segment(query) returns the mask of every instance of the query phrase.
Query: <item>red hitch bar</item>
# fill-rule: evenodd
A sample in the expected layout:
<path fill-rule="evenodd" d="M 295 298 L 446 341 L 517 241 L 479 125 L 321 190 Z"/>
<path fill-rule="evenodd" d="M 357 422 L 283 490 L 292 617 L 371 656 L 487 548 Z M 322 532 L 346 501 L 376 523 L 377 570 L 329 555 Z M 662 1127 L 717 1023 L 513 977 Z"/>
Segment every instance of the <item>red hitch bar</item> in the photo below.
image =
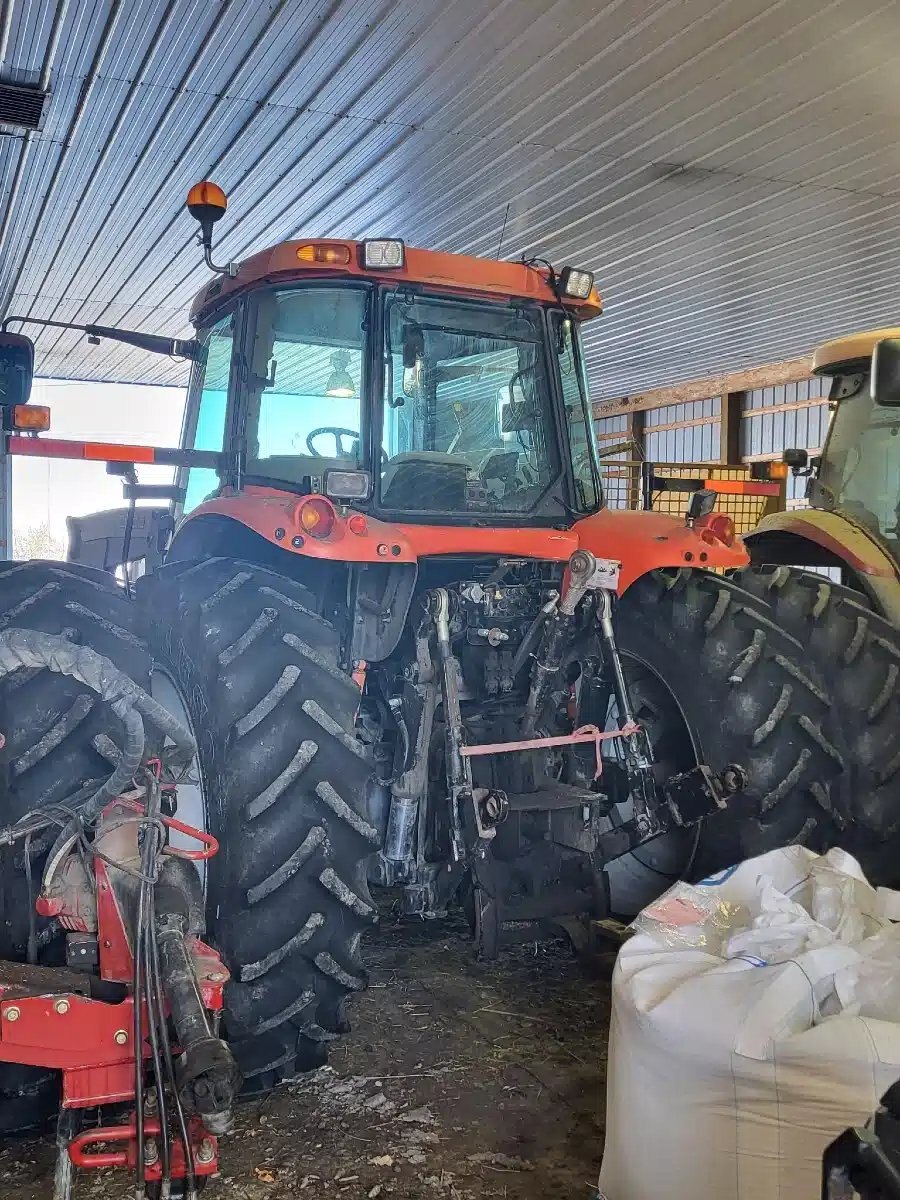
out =
<path fill-rule="evenodd" d="M 133 1170 L 136 1164 L 137 1142 L 134 1120 L 125 1125 L 97 1127 L 76 1135 L 69 1144 L 69 1156 L 74 1166 L 83 1169 L 127 1168 Z M 188 1131 L 192 1153 L 193 1172 L 195 1176 L 210 1176 L 218 1171 L 218 1141 L 204 1127 L 201 1121 L 194 1117 L 188 1121 Z M 183 1143 L 176 1137 L 171 1144 L 172 1174 L 177 1177 L 185 1175 L 187 1163 Z M 161 1163 L 148 1154 L 145 1142 L 145 1176 L 148 1181 L 155 1182 L 162 1177 Z M 155 1138 L 161 1133 L 159 1120 L 148 1118 L 144 1122 L 145 1138 Z M 96 1146 L 111 1146 L 121 1144 L 123 1149 L 90 1150 Z"/>

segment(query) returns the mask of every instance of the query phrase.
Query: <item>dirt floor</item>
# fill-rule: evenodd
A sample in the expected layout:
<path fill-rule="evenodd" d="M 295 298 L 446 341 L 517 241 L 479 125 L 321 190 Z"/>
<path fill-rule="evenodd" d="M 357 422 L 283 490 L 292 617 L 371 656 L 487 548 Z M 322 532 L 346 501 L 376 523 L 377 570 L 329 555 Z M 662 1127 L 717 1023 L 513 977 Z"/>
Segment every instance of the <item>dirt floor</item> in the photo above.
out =
<path fill-rule="evenodd" d="M 309 1196 L 404 1200 L 466 1200 L 475 1196 L 510 1200 L 589 1200 L 595 1190 L 602 1147 L 606 1046 L 609 1006 L 609 962 L 586 973 L 566 944 L 532 944 L 504 951 L 498 963 L 477 962 L 463 922 L 398 923 L 388 915 L 367 943 L 371 987 L 352 1004 L 353 1033 L 332 1048 L 331 1065 L 241 1109 L 235 1132 L 221 1143 L 221 1176 L 204 1194 L 255 1200 L 288 1200 L 305 1191 Z M 0 1197 L 5 1200 L 46 1200 L 52 1189 L 52 1151 L 50 1141 L 0 1142 Z M 119 1200 L 130 1194 L 126 1178 L 119 1175 L 78 1179 L 75 1200 Z"/>

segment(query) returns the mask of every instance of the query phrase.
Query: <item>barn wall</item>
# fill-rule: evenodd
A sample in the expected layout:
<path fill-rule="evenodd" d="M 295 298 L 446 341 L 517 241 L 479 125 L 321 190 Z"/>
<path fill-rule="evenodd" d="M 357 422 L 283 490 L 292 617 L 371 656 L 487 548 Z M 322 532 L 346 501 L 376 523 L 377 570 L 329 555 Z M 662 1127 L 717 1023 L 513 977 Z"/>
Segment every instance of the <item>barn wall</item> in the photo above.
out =
<path fill-rule="evenodd" d="M 829 379 L 812 377 L 794 382 L 654 408 L 642 412 L 601 417 L 595 420 L 600 448 L 631 439 L 631 449 L 603 460 L 608 464 L 644 458 L 656 463 L 702 462 L 763 462 L 780 460 L 784 449 L 797 446 L 818 454 L 824 444 L 829 418 L 828 398 Z M 617 471 L 606 466 L 608 502 L 613 506 L 623 506 L 630 500 L 630 477 L 624 468 Z M 787 497 L 789 507 L 803 506 L 806 479 L 789 477 Z M 738 426 L 730 441 L 724 418 L 727 409 Z"/>

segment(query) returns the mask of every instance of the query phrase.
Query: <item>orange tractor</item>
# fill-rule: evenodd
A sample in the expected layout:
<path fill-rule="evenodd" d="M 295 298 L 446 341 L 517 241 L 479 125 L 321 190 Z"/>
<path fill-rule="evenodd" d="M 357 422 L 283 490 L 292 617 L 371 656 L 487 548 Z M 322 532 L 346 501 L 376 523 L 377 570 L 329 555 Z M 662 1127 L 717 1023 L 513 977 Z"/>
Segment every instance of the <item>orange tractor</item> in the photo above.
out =
<path fill-rule="evenodd" d="M 369 884 L 396 886 L 403 912 L 431 918 L 462 902 L 481 951 L 564 928 L 576 939 L 588 918 L 633 910 L 680 875 L 695 876 L 788 841 L 853 844 L 852 759 L 822 680 L 809 675 L 800 646 L 778 628 L 769 607 L 722 574 L 749 561 L 711 492 L 697 492 L 685 517 L 605 509 L 579 328 L 602 310 L 591 273 L 539 262 L 501 262 L 408 248 L 400 240 L 292 240 L 220 269 L 212 261 L 212 224 L 226 209 L 220 189 L 202 183 L 188 197 L 214 277 L 193 304 L 194 339 L 179 342 L 138 332 L 81 326 L 90 337 L 111 337 L 192 361 L 181 450 L 55 442 L 32 431 L 43 420 L 27 405 L 33 347 L 20 333 L 3 336 L 7 451 L 106 460 L 124 475 L 129 508 L 71 522 L 71 564 L 0 564 L 0 615 L 99 647 L 191 728 L 199 753 L 178 787 L 178 818 L 213 835 L 221 846 L 204 879 L 209 936 L 230 970 L 223 1024 L 247 1087 L 259 1089 L 323 1060 L 327 1043 L 344 1029 L 344 998 L 365 984 L 358 943 L 377 918 Z M 87 702 L 73 681 L 46 672 L 0 683 L 6 748 L 5 820 L 66 795 L 76 781 L 107 773 L 122 732 Z M 30 943 L 22 857 L 4 867 L 7 957 Z M 173 489 L 142 488 L 133 465 L 154 461 L 178 467 Z M 38 1089 L 0 1076 L 0 1123 L 4 1094 L 23 1105 Z M 40 926 L 42 953 L 59 954 L 60 931 Z M 169 507 L 135 507 L 156 497 Z"/>

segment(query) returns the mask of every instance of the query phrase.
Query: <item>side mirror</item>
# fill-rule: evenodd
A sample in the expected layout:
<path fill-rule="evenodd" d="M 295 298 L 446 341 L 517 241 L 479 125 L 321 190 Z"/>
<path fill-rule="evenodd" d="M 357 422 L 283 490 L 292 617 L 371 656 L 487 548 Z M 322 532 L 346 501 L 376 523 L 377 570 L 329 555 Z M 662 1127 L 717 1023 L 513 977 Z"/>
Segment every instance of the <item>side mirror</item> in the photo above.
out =
<path fill-rule="evenodd" d="M 424 335 L 423 330 L 416 324 L 407 324 L 403 326 L 401 342 L 402 346 L 402 363 L 405 370 L 413 369 L 419 360 L 424 358 L 425 352 Z"/>
<path fill-rule="evenodd" d="M 788 448 L 783 451 L 782 462 L 794 471 L 798 471 L 806 469 L 809 464 L 809 458 L 808 451 L 803 448 Z"/>
<path fill-rule="evenodd" d="M 28 336 L 3 331 L 0 335 L 0 407 L 9 408 L 29 402 L 33 375 L 34 355 L 34 344 Z"/>
<path fill-rule="evenodd" d="M 870 387 L 875 403 L 882 406 L 900 406 L 900 338 L 885 338 L 876 343 L 872 354 L 871 377 Z"/>

